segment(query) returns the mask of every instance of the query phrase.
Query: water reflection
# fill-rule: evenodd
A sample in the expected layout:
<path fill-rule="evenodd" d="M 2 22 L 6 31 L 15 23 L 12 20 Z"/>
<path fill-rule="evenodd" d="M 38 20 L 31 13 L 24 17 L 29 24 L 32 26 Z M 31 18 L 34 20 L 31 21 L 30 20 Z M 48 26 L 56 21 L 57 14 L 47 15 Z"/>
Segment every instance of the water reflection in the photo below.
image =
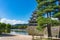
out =
<path fill-rule="evenodd" d="M 28 32 L 24 29 L 11 29 L 11 33 L 9 34 L 16 34 L 14 35 L 19 34 L 24 35 L 28 35 Z"/>

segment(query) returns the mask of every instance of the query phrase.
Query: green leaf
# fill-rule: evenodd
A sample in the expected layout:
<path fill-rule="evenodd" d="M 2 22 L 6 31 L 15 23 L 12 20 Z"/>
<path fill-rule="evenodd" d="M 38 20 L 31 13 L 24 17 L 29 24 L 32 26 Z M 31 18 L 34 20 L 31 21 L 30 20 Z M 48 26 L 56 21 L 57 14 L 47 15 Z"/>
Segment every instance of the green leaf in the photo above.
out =
<path fill-rule="evenodd" d="M 59 18 L 60 18 L 60 12 L 57 13 L 56 14 L 55 12 L 54 17 Z"/>

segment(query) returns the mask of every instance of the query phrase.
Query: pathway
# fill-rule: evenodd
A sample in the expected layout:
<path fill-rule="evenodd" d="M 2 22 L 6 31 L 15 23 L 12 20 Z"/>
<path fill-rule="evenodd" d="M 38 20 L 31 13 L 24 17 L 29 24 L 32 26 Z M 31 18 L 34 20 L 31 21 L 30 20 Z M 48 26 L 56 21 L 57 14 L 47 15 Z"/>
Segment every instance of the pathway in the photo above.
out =
<path fill-rule="evenodd" d="M 32 36 L 26 35 L 19 35 L 15 36 L 9 36 L 11 37 L 5 36 L 7 37 L 3 36 L 5 37 L 0 37 L 0 40 L 32 40 Z"/>

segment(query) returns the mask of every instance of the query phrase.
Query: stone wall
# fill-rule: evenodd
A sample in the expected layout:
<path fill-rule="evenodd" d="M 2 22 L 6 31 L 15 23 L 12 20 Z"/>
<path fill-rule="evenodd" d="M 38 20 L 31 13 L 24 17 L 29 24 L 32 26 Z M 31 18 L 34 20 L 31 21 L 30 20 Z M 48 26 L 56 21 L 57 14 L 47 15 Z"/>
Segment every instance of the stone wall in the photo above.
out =
<path fill-rule="evenodd" d="M 47 29 L 46 27 L 43 32 L 41 32 L 36 29 L 36 26 L 29 26 L 27 29 L 28 33 L 31 35 L 44 35 L 46 38 L 48 36 Z M 58 37 L 59 35 L 59 26 L 55 27 L 51 27 L 52 38 L 53 37 Z"/>
<path fill-rule="evenodd" d="M 37 26 L 29 26 L 27 29 L 28 33 L 31 35 L 42 36 L 43 36 L 43 33 L 37 30 L 36 27 Z"/>
<path fill-rule="evenodd" d="M 51 27 L 52 38 L 53 37 L 58 37 L 59 35 L 59 26 L 55 27 Z M 47 35 L 48 37 L 47 28 L 45 28 L 44 33 L 44 35 Z"/>

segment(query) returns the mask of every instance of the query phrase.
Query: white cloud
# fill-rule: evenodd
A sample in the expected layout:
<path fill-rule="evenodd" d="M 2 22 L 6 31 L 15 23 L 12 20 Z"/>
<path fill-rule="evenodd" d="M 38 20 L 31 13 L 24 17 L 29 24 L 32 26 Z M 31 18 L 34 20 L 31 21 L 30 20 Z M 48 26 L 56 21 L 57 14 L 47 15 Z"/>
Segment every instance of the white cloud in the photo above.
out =
<path fill-rule="evenodd" d="M 29 23 L 24 21 L 18 20 L 11 20 L 6 18 L 2 18 L 1 17 L 0 22 L 13 25 L 16 24 L 22 24 Z"/>
<path fill-rule="evenodd" d="M 13 25 L 16 24 L 23 24 L 28 23 L 28 22 L 20 20 L 11 20 L 6 18 L 2 18 L 1 17 L 0 22 Z M 52 20 L 58 20 L 58 18 L 52 18 Z"/>

